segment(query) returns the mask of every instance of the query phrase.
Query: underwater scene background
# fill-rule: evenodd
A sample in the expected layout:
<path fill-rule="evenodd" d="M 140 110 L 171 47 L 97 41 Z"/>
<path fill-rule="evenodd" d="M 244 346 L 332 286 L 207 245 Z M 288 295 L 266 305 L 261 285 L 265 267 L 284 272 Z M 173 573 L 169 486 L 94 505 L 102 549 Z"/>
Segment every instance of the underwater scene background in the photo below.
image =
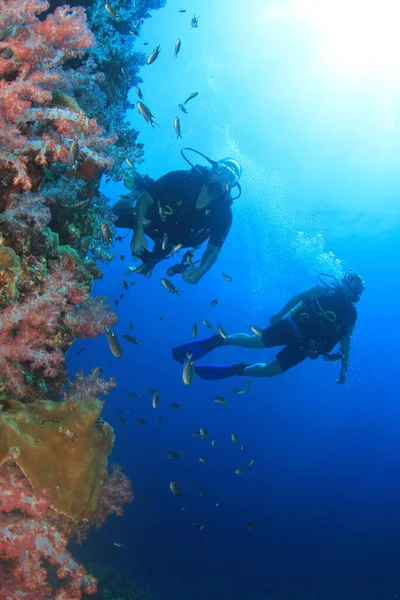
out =
<path fill-rule="evenodd" d="M 9 217 L 1 219 L 3 246 L 14 248 L 21 265 L 18 293 L 3 291 L 1 309 L 9 320 L 9 308 L 29 297 L 28 256 L 42 257 L 47 276 L 64 277 L 54 266 L 72 247 L 94 277 L 92 295 L 107 297 L 112 310 L 94 309 L 96 324 L 81 326 L 59 312 L 69 337 L 50 346 L 65 353 L 68 376 L 100 366 L 102 379 L 116 378 L 104 402 L 102 417 L 116 432 L 110 463 L 118 463 L 131 482 L 134 500 L 125 504 L 122 518 L 111 516 L 101 529 L 92 528 L 82 546 L 74 535 L 66 535 L 72 555 L 98 580 L 98 591 L 86 597 L 84 588 L 74 596 L 39 591 L 26 598 L 174 599 L 388 600 L 400 597 L 400 516 L 398 408 L 399 329 L 396 311 L 399 293 L 399 75 L 395 4 L 296 0 L 238 2 L 198 0 L 135 3 L 125 0 L 105 4 L 117 12 L 115 17 L 99 2 L 87 2 L 88 22 L 97 40 L 89 55 L 97 63 L 89 76 L 72 55 L 67 66 L 75 73 L 63 88 L 104 130 L 92 144 L 88 130 L 57 129 L 66 141 L 54 160 L 25 162 L 27 180 L 6 179 L 11 161 L 0 154 L 3 176 L 1 213 L 7 215 L 14 195 L 38 194 L 49 212 L 45 226 L 58 234 L 60 243 L 36 241 L 43 233 L 22 230 L 30 247 L 19 245 Z M 233 226 L 216 264 L 197 285 L 187 285 L 177 275 L 173 280 L 182 295 L 169 294 L 160 281 L 174 260 L 161 261 L 149 279 L 127 269 L 133 263 L 126 230 L 113 228 L 110 207 L 133 189 L 124 185 L 134 171 L 157 178 L 172 170 L 188 168 L 179 151 L 189 146 L 217 160 L 230 155 L 242 164 L 242 196 L 233 202 Z M 346 384 L 338 386 L 339 364 L 311 359 L 274 379 L 254 379 L 248 389 L 243 378 L 211 382 L 195 378 L 192 386 L 183 385 L 181 366 L 172 359 L 171 348 L 191 339 L 193 323 L 199 323 L 199 338 L 211 333 L 201 322 L 221 323 L 228 334 L 250 331 L 249 326 L 268 327 L 269 319 L 295 294 L 317 284 L 320 272 L 339 278 L 352 269 L 363 277 L 366 289 L 359 304 Z M 66 378 L 61 366 L 56 378 L 28 359 L 1 352 L 0 360 L 23 367 L 24 391 L 8 385 L 8 369 L 0 370 L 3 411 L 0 434 L 7 441 L 7 413 L 51 399 L 55 405 Z M 276 351 L 220 348 L 204 363 L 268 362 Z M 0 504 L 0 600 L 23 597 L 4 591 L 12 578 L 1 510 L 10 514 L 3 499 Z M 138 84 L 157 124 L 152 128 L 135 107 Z M 103 332 L 109 325 L 122 344 L 122 357 L 113 358 Z M 23 467 L 9 445 L 4 452 L 0 441 L 0 465 Z M 80 158 L 71 164 L 77 174 L 70 177 L 70 139 L 80 142 Z M 92 197 L 90 223 L 77 203 Z M 153 64 L 145 64 L 146 57 L 159 44 L 161 52 Z M 105 243 L 101 233 L 104 223 L 111 229 L 112 243 Z M 29 482 L 35 490 L 40 479 L 40 463 Z M 196 91 L 184 114 L 176 106 Z M 0 326 L 8 340 L 16 336 L 0 318 Z M 90 280 L 77 273 L 78 258 L 74 255 L 74 281 Z M 191 435 L 205 428 L 215 442 Z M 85 261 L 88 257 L 102 269 L 102 279 Z M 151 389 L 160 393 L 160 405 L 153 409 Z M 180 496 L 171 495 L 170 481 L 179 482 Z M 48 578 L 56 591 L 60 585 L 50 567 Z M 182 139 L 177 139 L 173 123 L 179 116 Z M 85 303 L 70 296 L 67 302 L 79 308 Z M 138 345 L 123 340 L 126 333 L 140 341 Z M 38 380 L 27 386 L 29 368 Z M 179 55 L 174 57 L 176 39 L 182 40 Z M 215 396 L 226 398 L 227 406 L 213 402 Z M 88 508 L 84 517 L 99 523 Z M 17 271 L 4 265 L 0 275 Z M 63 393 L 63 403 L 78 400 Z M 140 21 L 133 35 L 132 19 Z M 111 139 L 96 146 L 101 136 Z M 179 461 L 166 457 L 178 452 Z"/>

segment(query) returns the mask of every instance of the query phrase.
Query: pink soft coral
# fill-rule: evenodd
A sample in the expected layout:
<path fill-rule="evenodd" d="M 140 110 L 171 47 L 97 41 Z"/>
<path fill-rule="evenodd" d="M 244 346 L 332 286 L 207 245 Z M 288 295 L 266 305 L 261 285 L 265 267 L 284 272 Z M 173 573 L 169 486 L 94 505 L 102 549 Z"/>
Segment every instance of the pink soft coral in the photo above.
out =
<path fill-rule="evenodd" d="M 111 162 L 101 150 L 115 141 L 115 137 L 106 138 L 94 119 L 88 119 L 82 111 L 49 107 L 53 92 L 60 77 L 64 83 L 68 76 L 62 67 L 65 60 L 81 55 L 94 44 L 94 38 L 87 25 L 84 8 L 64 6 L 57 8 L 54 14 L 49 14 L 43 22 L 35 16 L 48 8 L 48 3 L 37 0 L 0 0 L 0 11 L 2 18 L 2 26 L 14 27 L 13 33 L 0 45 L 0 49 L 9 48 L 13 53 L 12 59 L 0 61 L 0 163 L 16 172 L 13 185 L 20 185 L 25 189 L 30 189 L 34 182 L 32 170 L 28 168 L 33 164 L 45 166 L 56 161 L 68 162 L 69 158 L 69 147 L 72 141 L 79 142 L 82 154 L 100 167 L 110 166 Z"/>

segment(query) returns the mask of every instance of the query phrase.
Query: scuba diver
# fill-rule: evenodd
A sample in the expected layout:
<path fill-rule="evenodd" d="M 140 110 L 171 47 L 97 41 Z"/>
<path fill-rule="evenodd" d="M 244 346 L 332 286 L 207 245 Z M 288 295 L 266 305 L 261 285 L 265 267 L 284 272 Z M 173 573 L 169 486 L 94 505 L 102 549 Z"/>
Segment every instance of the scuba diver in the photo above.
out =
<path fill-rule="evenodd" d="M 241 189 L 239 182 L 242 170 L 238 160 L 227 158 L 216 161 L 191 148 L 186 148 L 180 151 L 183 158 L 190 165 L 191 169 L 170 172 L 155 181 L 150 180 L 144 191 L 140 194 L 134 207 L 122 201 L 116 203 L 113 208 L 118 217 L 114 226 L 133 229 L 133 237 L 130 245 L 133 256 L 140 259 L 143 264 L 133 270 L 150 278 L 155 265 L 181 248 L 191 248 L 185 254 L 181 262 L 169 268 L 166 273 L 170 276 L 181 272 L 186 283 L 196 284 L 212 266 L 216 261 L 232 225 L 232 201 L 240 197 Z M 193 152 L 204 158 L 212 166 L 206 167 L 193 164 L 186 156 L 187 151 Z M 193 254 L 208 239 L 208 243 L 200 261 L 193 261 Z M 153 251 L 148 251 L 146 236 L 154 241 Z M 231 190 L 236 187 L 239 191 L 235 197 L 231 197 Z"/>
<path fill-rule="evenodd" d="M 174 359 L 182 363 L 191 355 L 191 360 L 198 360 L 216 348 L 224 346 L 235 346 L 256 349 L 285 346 L 270 363 L 247 364 L 243 363 L 223 366 L 211 365 L 195 367 L 195 372 L 204 380 L 218 380 L 237 375 L 249 377 L 274 377 L 299 364 L 307 358 L 315 359 L 322 355 L 326 361 L 341 360 L 341 369 L 337 383 L 345 384 L 349 358 L 351 338 L 357 318 L 357 312 L 354 304 L 358 302 L 365 288 L 363 280 L 359 275 L 350 272 L 339 281 L 333 276 L 321 274 L 319 278 L 323 286 L 318 285 L 296 295 L 276 314 L 270 317 L 270 326 L 265 329 L 251 328 L 258 333 L 250 336 L 244 333 L 230 335 L 225 339 L 219 334 L 200 340 L 196 340 L 172 349 Z M 339 342 L 341 352 L 329 354 Z M 326 277 L 333 279 L 333 284 L 325 282 Z"/>

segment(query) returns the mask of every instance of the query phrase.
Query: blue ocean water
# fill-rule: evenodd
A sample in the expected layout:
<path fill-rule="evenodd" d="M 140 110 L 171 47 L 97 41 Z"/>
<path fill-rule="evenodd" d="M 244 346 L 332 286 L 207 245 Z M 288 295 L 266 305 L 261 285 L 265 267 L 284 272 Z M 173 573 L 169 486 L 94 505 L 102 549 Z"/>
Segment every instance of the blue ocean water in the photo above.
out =
<path fill-rule="evenodd" d="M 113 460 L 120 463 L 131 480 L 136 498 L 122 519 L 112 519 L 103 530 L 93 533 L 84 552 L 123 571 L 162 600 L 238 599 L 383 600 L 399 597 L 400 455 L 397 373 L 399 366 L 397 310 L 400 212 L 398 206 L 399 94 L 397 70 L 389 73 L 386 62 L 344 42 L 373 26 L 360 16 L 352 32 L 345 9 L 338 20 L 334 6 L 327 5 L 328 17 L 320 14 L 315 3 L 253 0 L 248 5 L 232 1 L 171 1 L 143 25 L 143 37 L 151 48 L 160 43 L 162 52 L 155 63 L 142 69 L 144 99 L 161 127 L 152 129 L 134 109 L 129 115 L 146 147 L 146 159 L 138 171 L 156 178 L 171 170 L 185 168 L 179 149 L 189 145 L 216 159 L 229 155 L 241 160 L 243 196 L 233 204 L 234 225 L 217 264 L 196 287 L 173 279 L 183 296 L 172 296 L 159 283 L 168 265 L 159 265 L 150 280 L 135 274 L 124 278 L 135 282 L 118 305 L 117 337 L 130 332 L 143 343 L 139 347 L 124 342 L 120 361 L 110 355 L 105 338 L 76 343 L 69 352 L 69 371 L 101 365 L 105 376 L 116 377 L 118 386 L 105 400 L 104 416 L 117 431 Z M 249 332 L 249 325 L 267 326 L 269 318 L 297 292 L 316 284 L 319 271 L 339 276 L 351 268 L 363 275 L 367 286 L 359 306 L 347 383 L 337 386 L 338 364 L 309 360 L 274 380 L 253 380 L 252 387 L 239 397 L 229 390 L 244 385 L 242 378 L 213 383 L 196 380 L 188 389 L 182 384 L 180 366 L 171 359 L 171 348 L 190 339 L 193 322 L 221 322 L 228 333 Z M 120 282 L 130 261 L 129 238 L 115 244 L 116 258 L 93 292 L 107 295 L 112 303 L 123 292 Z M 223 348 L 203 362 L 266 362 L 274 356 L 274 350 L 255 351 Z M 104 185 L 103 190 L 114 204 L 124 185 Z M 200 94 L 187 105 L 189 115 L 178 112 L 177 105 L 195 90 Z M 217 446 L 189 436 L 204 426 Z M 160 408 L 152 409 L 150 389 L 156 387 L 161 394 Z M 182 497 L 172 498 L 169 481 L 178 481 Z M 183 140 L 177 140 L 172 124 L 180 116 Z M 182 460 L 168 460 L 166 453 L 184 449 Z M 211 398 L 224 395 L 230 406 L 216 405 Z M 173 57 L 176 38 L 183 40 L 178 59 Z M 200 17 L 197 30 L 189 25 L 194 14 Z M 230 284 L 221 277 L 222 268 L 233 277 Z M 239 436 L 239 445 L 230 441 L 233 431 Z M 172 401 L 183 405 L 179 411 L 170 407 Z M 200 337 L 210 334 L 200 323 Z M 140 398 L 128 398 L 130 392 L 139 392 Z M 204 523 L 200 531 L 192 523 Z M 234 473 L 242 465 L 245 473 Z"/>

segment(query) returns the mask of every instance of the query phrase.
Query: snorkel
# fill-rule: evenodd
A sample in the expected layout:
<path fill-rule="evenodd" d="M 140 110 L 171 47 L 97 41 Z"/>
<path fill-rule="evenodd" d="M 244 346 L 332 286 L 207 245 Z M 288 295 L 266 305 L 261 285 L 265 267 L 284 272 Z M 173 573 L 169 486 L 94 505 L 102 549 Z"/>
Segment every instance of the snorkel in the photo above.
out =
<path fill-rule="evenodd" d="M 190 167 L 196 170 L 202 177 L 207 178 L 204 174 L 197 166 L 193 164 L 185 154 L 188 151 L 193 152 L 202 157 L 211 165 L 211 169 L 213 172 L 218 174 L 227 173 L 232 180 L 232 182 L 227 184 L 226 192 L 230 194 L 231 190 L 236 186 L 238 189 L 238 195 L 231 199 L 236 200 L 241 196 L 242 190 L 238 180 L 238 176 L 233 168 L 230 168 L 229 161 L 236 163 L 241 171 L 239 163 L 233 159 L 224 159 L 220 161 L 215 161 L 208 157 L 204 154 L 192 148 L 187 147 L 182 149 L 181 150 L 181 154 L 184 160 L 188 163 Z M 215 186 L 216 182 L 207 179 L 208 183 L 211 187 Z"/>
<path fill-rule="evenodd" d="M 318 278 L 323 285 L 334 291 L 342 294 L 350 298 L 353 303 L 358 303 L 365 288 L 364 282 L 361 277 L 354 273 L 350 272 L 344 275 L 340 281 L 335 276 L 324 273 L 319 273 Z M 323 278 L 328 278 L 332 280 L 332 284 L 327 283 Z"/>

